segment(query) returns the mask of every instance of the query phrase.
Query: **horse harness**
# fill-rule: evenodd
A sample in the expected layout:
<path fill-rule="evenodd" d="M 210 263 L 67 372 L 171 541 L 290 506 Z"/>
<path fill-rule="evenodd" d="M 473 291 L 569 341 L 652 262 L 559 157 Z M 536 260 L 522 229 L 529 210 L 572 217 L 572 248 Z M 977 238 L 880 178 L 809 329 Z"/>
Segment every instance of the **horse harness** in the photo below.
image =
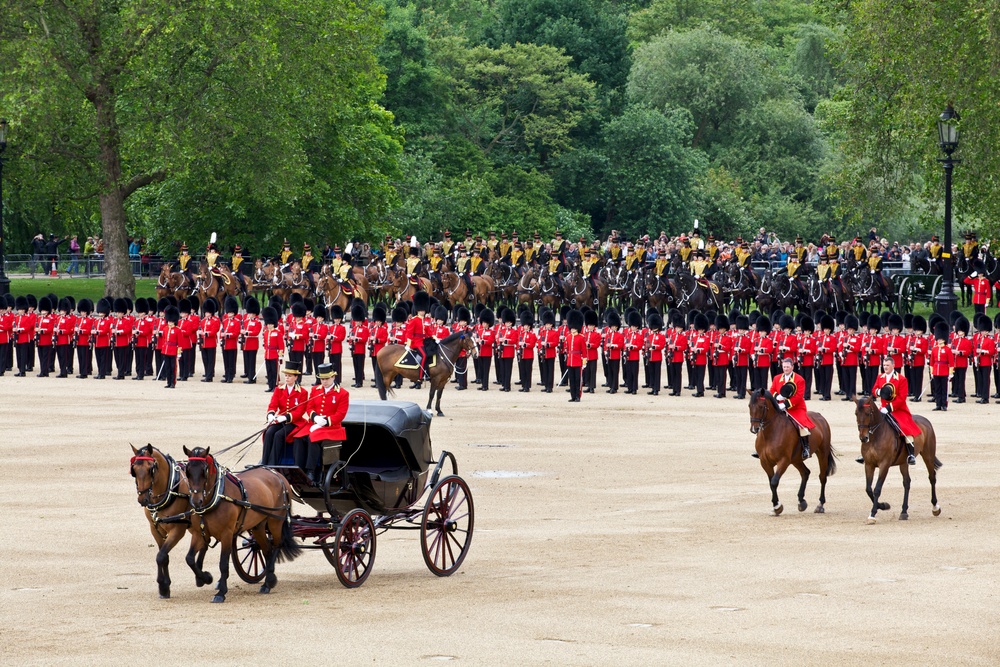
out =
<path fill-rule="evenodd" d="M 149 512 L 154 524 L 162 522 L 157 513 L 177 499 L 189 500 L 190 496 L 179 491 L 182 469 L 182 465 L 178 463 L 168 454 L 164 454 L 169 470 L 167 488 L 162 495 L 162 500 L 154 502 L 152 492 L 153 484 L 144 492 L 148 502 L 144 503 L 140 501 L 141 505 Z M 131 475 L 135 476 L 134 467 L 135 461 L 151 461 L 150 474 L 151 479 L 155 478 L 157 470 L 158 463 L 153 456 L 132 456 L 130 463 Z"/>

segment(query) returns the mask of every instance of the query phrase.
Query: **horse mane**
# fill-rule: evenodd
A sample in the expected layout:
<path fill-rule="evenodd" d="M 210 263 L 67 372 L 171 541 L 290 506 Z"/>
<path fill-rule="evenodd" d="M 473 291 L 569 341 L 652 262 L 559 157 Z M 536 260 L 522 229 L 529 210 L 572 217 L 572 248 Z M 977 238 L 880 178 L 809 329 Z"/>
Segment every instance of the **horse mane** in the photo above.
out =
<path fill-rule="evenodd" d="M 465 333 L 464 331 L 460 331 L 452 333 L 448 336 L 438 341 L 439 346 L 445 345 L 451 343 L 464 337 Z"/>
<path fill-rule="evenodd" d="M 760 398 L 766 398 L 772 407 L 776 412 L 781 411 L 773 394 L 766 390 L 762 389 L 756 389 L 751 394 L 750 398 L 751 402 L 755 401 Z"/>

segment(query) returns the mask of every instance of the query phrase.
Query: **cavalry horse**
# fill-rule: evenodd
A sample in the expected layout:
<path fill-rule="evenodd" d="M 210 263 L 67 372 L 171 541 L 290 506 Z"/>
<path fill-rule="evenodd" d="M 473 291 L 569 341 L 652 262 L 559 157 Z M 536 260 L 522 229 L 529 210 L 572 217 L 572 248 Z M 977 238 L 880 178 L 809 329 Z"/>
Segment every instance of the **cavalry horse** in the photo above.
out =
<path fill-rule="evenodd" d="M 689 271 L 682 271 L 678 274 L 677 281 L 678 290 L 680 293 L 677 302 L 678 309 L 685 313 L 695 310 L 702 312 L 709 310 L 720 311 L 726 304 L 727 297 L 721 293 L 721 289 L 714 283 L 706 281 L 707 285 L 696 279 Z"/>
<path fill-rule="evenodd" d="M 430 339 L 425 339 L 425 347 L 433 365 L 424 369 L 423 375 L 429 380 L 430 388 L 428 403 L 426 409 L 430 410 L 436 393 L 436 403 L 435 408 L 437 416 L 444 416 L 440 406 L 443 390 L 455 369 L 455 363 L 463 349 L 470 358 L 477 354 L 477 344 L 471 332 L 461 331 L 452 334 L 428 347 L 427 343 Z M 410 352 L 402 345 L 394 344 L 385 346 L 376 356 L 378 371 L 376 375 L 376 385 L 381 400 L 387 400 L 387 393 L 393 394 L 391 383 L 398 375 L 416 382 L 421 381 L 421 370 L 412 356 L 407 360 L 413 362 L 395 365 Z"/>
<path fill-rule="evenodd" d="M 250 283 L 249 291 L 259 300 L 266 301 L 263 296 L 270 293 L 276 282 L 276 277 L 279 273 L 279 267 L 272 261 L 266 261 L 261 258 L 257 258 L 254 264 L 254 271 Z"/>
<path fill-rule="evenodd" d="M 290 516 L 292 491 L 284 477 L 269 468 L 254 468 L 234 475 L 220 466 L 207 448 L 197 447 L 190 451 L 185 445 L 183 449 L 188 458 L 185 472 L 188 482 L 191 509 L 186 513 L 191 517 L 194 542 L 200 547 L 208 544 L 213 537 L 219 541 L 221 550 L 219 584 L 212 602 L 224 603 L 228 588 L 229 564 L 235 536 L 247 530 L 260 547 L 265 559 L 265 575 L 259 593 L 268 594 L 277 582 L 274 570 L 275 562 L 290 561 L 301 555 L 301 547 L 294 541 Z"/>
<path fill-rule="evenodd" d="M 672 284 L 672 279 L 666 276 L 658 277 L 653 270 L 645 273 L 644 285 L 646 302 L 649 307 L 661 312 L 668 308 L 672 307 L 676 304 L 675 293 Z"/>
<path fill-rule="evenodd" d="M 442 272 L 441 279 L 444 299 L 454 311 L 460 305 L 472 306 L 476 303 L 488 304 L 490 295 L 490 287 L 487 281 L 478 276 L 469 276 L 474 288 L 470 294 L 468 286 L 461 276 L 453 272 Z"/>
<path fill-rule="evenodd" d="M 772 495 L 773 512 L 775 516 L 782 514 L 783 507 L 778 498 L 777 489 L 781 478 L 790 464 L 800 472 L 801 482 L 798 493 L 798 511 L 805 511 L 808 505 L 804 497 L 810 471 L 802 459 L 798 428 L 792 420 L 780 410 L 774 397 L 770 392 L 758 389 L 752 392 L 749 399 L 750 429 L 756 436 L 755 447 L 761 466 L 767 474 Z M 825 418 L 818 413 L 810 411 L 808 415 L 815 425 L 810 434 L 809 442 L 811 450 L 819 461 L 820 494 L 815 513 L 825 513 L 825 489 L 827 477 L 836 473 L 836 453 L 831 444 L 831 434 L 829 425 Z"/>
<path fill-rule="evenodd" d="M 880 501 L 881 492 L 890 467 L 899 466 L 904 488 L 903 502 L 899 520 L 908 520 L 908 500 L 911 481 L 907 462 L 907 451 L 894 427 L 881 412 L 872 397 L 854 397 L 857 406 L 855 411 L 866 475 L 866 491 L 873 504 L 867 523 L 876 524 L 876 511 L 892 509 L 888 503 Z M 914 453 L 923 459 L 928 472 L 931 488 L 932 515 L 937 516 L 942 512 L 936 494 L 936 472 L 943 464 L 936 458 L 936 437 L 933 427 L 925 417 L 916 414 L 912 418 L 922 433 L 913 439 Z M 873 490 L 872 483 L 876 467 L 880 473 Z"/>
<path fill-rule="evenodd" d="M 372 258 L 367 266 L 364 270 L 365 278 L 368 285 L 366 292 L 371 295 L 375 301 L 390 301 L 393 294 L 393 269 L 387 268 L 382 258 L 377 256 Z"/>
<path fill-rule="evenodd" d="M 586 306 L 603 313 L 607 307 L 608 295 L 607 284 L 599 280 L 596 296 L 591 282 L 583 276 L 578 268 L 569 272 L 564 278 L 564 286 L 568 301 L 572 307 L 579 309 Z"/>
<path fill-rule="evenodd" d="M 203 302 L 209 298 L 214 298 L 218 303 L 222 304 L 227 296 L 239 297 L 242 293 L 240 283 L 236 276 L 226 267 L 217 267 L 219 275 L 209 269 L 206 263 L 202 263 L 199 270 L 198 279 L 195 288 L 195 293 L 202 293 L 198 301 Z"/>
<path fill-rule="evenodd" d="M 431 295 L 433 289 L 429 279 L 419 276 L 416 277 L 419 289 L 413 285 L 405 271 L 397 271 L 392 276 L 392 290 L 396 297 L 396 301 L 412 300 L 414 294 L 418 291 L 424 291 Z"/>
<path fill-rule="evenodd" d="M 157 298 L 160 299 L 172 295 L 179 299 L 185 298 L 191 294 L 194 289 L 194 285 L 190 281 L 188 277 L 183 273 L 176 273 L 172 272 L 171 264 L 165 262 L 161 267 L 157 282 L 156 289 Z"/>
<path fill-rule="evenodd" d="M 487 268 L 486 275 L 494 282 L 494 296 L 493 303 L 500 303 L 512 307 L 516 305 L 515 301 L 519 277 L 515 269 L 511 265 L 504 262 L 492 261 Z"/>
<path fill-rule="evenodd" d="M 368 294 L 361 285 L 355 285 L 352 294 L 348 293 L 341 282 L 331 274 L 328 265 L 323 265 L 317 284 L 317 295 L 322 297 L 324 305 L 328 309 L 335 305 L 339 305 L 345 313 L 350 311 L 350 307 L 356 297 L 367 304 Z"/>
<path fill-rule="evenodd" d="M 132 447 L 133 455 L 130 461 L 130 475 L 134 477 L 139 504 L 143 507 L 153 537 L 158 547 L 156 558 L 159 596 L 164 599 L 170 598 L 169 553 L 190 529 L 190 522 L 160 523 L 160 515 L 167 516 L 180 515 L 189 509 L 189 495 L 186 477 L 180 464 L 151 445 L 147 445 L 139 449 Z M 203 563 L 208 548 L 206 544 L 196 551 L 193 538 L 192 545 L 186 560 L 195 575 L 196 585 L 200 587 L 213 582 L 212 574 L 203 571 Z"/>
<path fill-rule="evenodd" d="M 517 296 L 516 303 L 518 311 L 523 303 L 534 315 L 535 311 L 535 303 L 539 296 L 538 267 L 533 265 L 529 265 L 525 269 L 518 281 L 516 294 Z"/>
<path fill-rule="evenodd" d="M 557 312 L 563 300 L 563 292 L 560 285 L 550 274 L 547 266 L 543 266 L 540 272 L 538 280 L 538 284 L 540 300 L 542 305 Z"/>
<path fill-rule="evenodd" d="M 273 278 L 272 287 L 272 294 L 287 302 L 293 293 L 298 293 L 304 298 L 309 297 L 313 291 L 312 285 L 306 273 L 300 268 L 296 268 L 290 273 L 282 273 L 276 271 Z"/>

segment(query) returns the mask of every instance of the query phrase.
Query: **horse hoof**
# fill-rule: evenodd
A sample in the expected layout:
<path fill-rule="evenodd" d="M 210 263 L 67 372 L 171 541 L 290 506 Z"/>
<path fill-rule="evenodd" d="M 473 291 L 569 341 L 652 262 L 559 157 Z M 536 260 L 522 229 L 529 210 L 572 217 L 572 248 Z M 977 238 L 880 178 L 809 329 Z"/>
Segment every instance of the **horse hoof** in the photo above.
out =
<path fill-rule="evenodd" d="M 879 503 L 878 505 L 878 509 L 881 510 L 890 510 L 891 508 L 890 504 L 888 503 Z"/>
<path fill-rule="evenodd" d="M 168 599 L 170 598 L 170 594 L 169 592 L 163 593 L 162 591 L 159 595 L 160 600 L 161 599 Z"/>
<path fill-rule="evenodd" d="M 808 505 L 806 501 L 802 500 L 800 500 L 798 504 L 798 511 L 803 512 L 807 509 Z"/>
<path fill-rule="evenodd" d="M 898 518 L 901 522 L 902 521 L 908 520 L 908 513 L 902 512 L 901 512 Z"/>
<path fill-rule="evenodd" d="M 939 516 L 941 513 L 941 508 L 939 505 L 935 505 L 932 511 L 933 516 Z"/>
<path fill-rule="evenodd" d="M 436 415 L 440 417 L 441 417 L 445 416 L 443 412 L 439 411 L 437 411 Z"/>
<path fill-rule="evenodd" d="M 221 595 L 222 594 L 217 594 L 212 598 L 211 602 L 214 603 L 223 603 L 225 600 L 225 596 Z"/>
<path fill-rule="evenodd" d="M 259 592 L 261 594 L 269 594 L 271 590 L 269 586 L 265 584 L 260 587 Z"/>
<path fill-rule="evenodd" d="M 779 503 L 778 505 L 774 506 L 773 511 L 775 516 L 777 516 L 781 514 L 783 510 L 783 506 Z"/>
<path fill-rule="evenodd" d="M 820 514 L 824 514 L 825 513 L 825 509 L 822 505 L 815 507 L 814 513 Z"/>
<path fill-rule="evenodd" d="M 867 524 L 870 525 L 874 525 L 876 522 L 876 517 L 874 516 L 869 516 L 867 519 Z"/>

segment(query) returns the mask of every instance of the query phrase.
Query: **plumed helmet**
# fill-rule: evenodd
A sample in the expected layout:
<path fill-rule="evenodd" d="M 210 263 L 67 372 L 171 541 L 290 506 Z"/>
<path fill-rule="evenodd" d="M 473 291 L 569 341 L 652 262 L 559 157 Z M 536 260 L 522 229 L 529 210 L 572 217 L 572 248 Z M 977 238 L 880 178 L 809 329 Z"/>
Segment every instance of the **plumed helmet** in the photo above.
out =
<path fill-rule="evenodd" d="M 207 298 L 202 307 L 203 314 L 208 315 L 212 315 L 216 314 L 218 309 L 217 304 L 214 298 Z"/>
<path fill-rule="evenodd" d="M 329 319 L 334 320 L 343 320 L 345 315 L 343 308 L 339 304 L 335 304 L 330 307 L 329 312 Z M 383 323 L 385 320 L 384 318 L 385 314 L 385 308 L 382 308 L 383 316 Z"/>
<path fill-rule="evenodd" d="M 506 324 L 516 324 L 516 315 L 511 309 L 505 308 L 501 315 L 502 322 Z"/>
<path fill-rule="evenodd" d="M 584 317 L 581 311 L 574 309 L 567 314 L 566 323 L 567 321 L 567 327 L 571 330 L 581 331 L 584 325 Z"/>
<path fill-rule="evenodd" d="M 239 311 L 239 302 L 233 296 L 229 296 L 225 298 L 224 309 L 226 314 L 237 314 Z"/>
<path fill-rule="evenodd" d="M 137 313 L 142 314 L 146 314 L 149 312 L 149 308 L 147 300 L 140 298 L 142 299 L 137 299 L 135 309 Z"/>
<path fill-rule="evenodd" d="M 950 331 L 947 323 L 943 321 L 939 321 L 934 325 L 933 332 L 935 339 L 944 341 L 948 340 Z"/>
<path fill-rule="evenodd" d="M 430 296 L 425 292 L 421 291 L 415 293 L 413 297 L 413 306 L 416 312 L 427 312 L 430 307 Z"/>
<path fill-rule="evenodd" d="M 351 317 L 352 321 L 361 322 L 367 320 L 367 309 L 363 305 L 359 304 L 355 304 L 351 310 Z"/>
<path fill-rule="evenodd" d="M 48 296 L 44 296 L 38 301 L 37 310 L 40 312 L 51 312 L 53 309 L 53 305 Z"/>
<path fill-rule="evenodd" d="M 279 319 L 279 312 L 269 305 L 262 310 L 262 319 L 265 325 L 277 326 Z"/>
<path fill-rule="evenodd" d="M 741 331 L 749 331 L 749 318 L 744 315 L 738 315 L 735 319 L 737 329 Z"/>
<path fill-rule="evenodd" d="M 850 313 L 845 319 L 844 323 L 846 329 L 851 330 L 851 329 L 856 330 L 859 328 L 859 322 L 858 317 Z"/>
<path fill-rule="evenodd" d="M 889 316 L 888 324 L 889 330 L 902 330 L 904 326 L 903 318 L 894 313 Z"/>
<path fill-rule="evenodd" d="M 707 317 L 703 314 L 699 314 L 694 321 L 694 326 L 697 331 L 707 331 L 709 327 L 709 321 Z"/>
<path fill-rule="evenodd" d="M 247 314 L 260 315 L 261 311 L 261 307 L 259 301 L 255 297 L 251 296 L 246 299 L 244 304 Z"/>
<path fill-rule="evenodd" d="M 621 317 L 617 312 L 612 310 L 606 314 L 606 322 L 609 327 L 620 328 L 622 324 Z"/>
<path fill-rule="evenodd" d="M 398 306 L 393 309 L 391 314 L 392 322 L 397 324 L 401 323 L 405 323 L 407 319 L 407 314 L 405 310 L 400 306 Z"/>
<path fill-rule="evenodd" d="M 642 328 L 642 318 L 638 311 L 634 310 L 629 310 L 626 315 L 626 322 L 629 327 Z"/>
<path fill-rule="evenodd" d="M 320 303 L 315 305 L 313 309 L 313 317 L 326 319 L 328 315 L 327 310 L 324 304 Z"/>
<path fill-rule="evenodd" d="M 481 312 L 479 316 L 479 322 L 487 326 L 493 326 L 495 323 L 495 315 L 493 311 L 488 308 L 484 308 Z"/>
<path fill-rule="evenodd" d="M 968 320 L 963 316 L 957 320 L 955 324 L 955 328 L 956 332 L 960 332 L 964 334 L 968 335 L 970 328 L 970 324 Z"/>
<path fill-rule="evenodd" d="M 385 308 L 380 305 L 376 305 L 372 311 L 372 320 L 377 323 L 386 323 L 387 314 Z M 344 315 L 341 309 L 341 317 Z M 331 312 L 332 315 L 332 309 Z"/>
<path fill-rule="evenodd" d="M 600 320 L 599 316 L 597 312 L 592 310 L 589 310 L 584 313 L 584 324 L 587 326 L 597 326 Z"/>
<path fill-rule="evenodd" d="M 82 298 L 77 304 L 77 310 L 82 314 L 89 314 L 93 313 L 94 309 L 94 305 L 92 301 L 88 298 Z"/>
<path fill-rule="evenodd" d="M 831 330 L 835 329 L 836 323 L 833 317 L 829 315 L 823 315 L 820 321 L 821 328 L 824 330 Z"/>
<path fill-rule="evenodd" d="M 121 298 L 115 298 L 113 302 L 113 312 L 120 313 L 124 313 L 129 312 L 128 305 L 125 299 Z"/>
<path fill-rule="evenodd" d="M 891 401 L 895 399 L 896 395 L 896 389 L 894 385 L 890 383 L 886 383 L 880 388 L 878 393 L 879 397 L 886 401 Z"/>
<path fill-rule="evenodd" d="M 522 326 L 527 326 L 531 327 L 534 326 L 534 317 L 530 310 L 522 310 L 519 316 L 519 324 Z"/>
<path fill-rule="evenodd" d="M 800 322 L 800 326 L 803 332 L 808 333 L 813 333 L 815 330 L 815 324 L 812 318 L 808 315 L 804 315 Z"/>
<path fill-rule="evenodd" d="M 168 306 L 164 313 L 164 317 L 166 322 L 175 324 L 179 322 L 180 316 L 180 312 L 178 308 L 173 306 Z"/>
<path fill-rule="evenodd" d="M 722 330 L 728 330 L 730 326 L 730 322 L 728 317 L 724 314 L 718 314 L 715 319 L 715 325 L 717 329 Z"/>
<path fill-rule="evenodd" d="M 765 333 L 770 332 L 771 328 L 771 323 L 769 318 L 765 315 L 761 315 L 756 322 L 756 331 Z"/>
<path fill-rule="evenodd" d="M 304 303 L 300 301 L 291 304 L 291 312 L 294 317 L 305 317 L 307 310 Z"/>
<path fill-rule="evenodd" d="M 545 309 L 541 314 L 540 319 L 543 326 L 547 325 L 554 326 L 556 321 L 555 313 L 551 310 Z"/>
<path fill-rule="evenodd" d="M 111 305 L 107 298 L 103 298 L 98 301 L 96 306 L 96 310 L 98 314 L 109 315 L 111 312 Z"/>
<path fill-rule="evenodd" d="M 788 329 L 792 331 L 795 327 L 795 319 L 786 314 L 781 316 L 780 321 L 780 326 L 782 330 Z"/>
<path fill-rule="evenodd" d="M 927 332 L 928 324 L 926 320 L 923 316 L 919 315 L 915 315 L 912 322 L 912 326 L 915 332 L 923 334 Z"/>

